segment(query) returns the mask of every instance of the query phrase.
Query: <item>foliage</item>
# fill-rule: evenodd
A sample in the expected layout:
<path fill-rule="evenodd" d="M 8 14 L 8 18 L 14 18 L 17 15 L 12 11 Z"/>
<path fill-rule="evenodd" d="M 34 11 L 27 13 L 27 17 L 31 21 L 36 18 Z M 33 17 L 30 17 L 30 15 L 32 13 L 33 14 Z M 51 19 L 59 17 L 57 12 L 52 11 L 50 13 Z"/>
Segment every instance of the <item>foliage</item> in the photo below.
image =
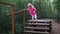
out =
<path fill-rule="evenodd" d="M 57 21 L 60 22 L 60 0 L 57 0 L 56 6 L 57 8 Z"/>

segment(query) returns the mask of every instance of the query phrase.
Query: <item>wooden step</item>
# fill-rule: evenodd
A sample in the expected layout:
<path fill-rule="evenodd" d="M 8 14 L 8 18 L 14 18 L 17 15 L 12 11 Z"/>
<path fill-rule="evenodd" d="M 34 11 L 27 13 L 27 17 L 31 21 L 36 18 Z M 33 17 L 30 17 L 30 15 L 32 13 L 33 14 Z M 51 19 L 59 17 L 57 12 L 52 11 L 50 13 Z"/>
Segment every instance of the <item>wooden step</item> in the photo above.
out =
<path fill-rule="evenodd" d="M 23 32 L 29 33 L 33 33 L 44 34 L 49 34 L 49 32 L 45 32 L 35 31 L 25 31 Z"/>
<path fill-rule="evenodd" d="M 37 29 L 41 30 L 39 29 L 44 30 L 49 30 L 49 28 L 47 27 L 42 28 L 38 27 L 24 27 L 27 29 Z"/>
<path fill-rule="evenodd" d="M 35 24 L 30 23 L 26 23 L 26 25 L 44 25 L 45 26 L 46 25 L 47 26 L 51 24 L 43 23 L 33 23 Z"/>
<path fill-rule="evenodd" d="M 28 22 L 51 22 L 51 20 L 28 20 Z"/>

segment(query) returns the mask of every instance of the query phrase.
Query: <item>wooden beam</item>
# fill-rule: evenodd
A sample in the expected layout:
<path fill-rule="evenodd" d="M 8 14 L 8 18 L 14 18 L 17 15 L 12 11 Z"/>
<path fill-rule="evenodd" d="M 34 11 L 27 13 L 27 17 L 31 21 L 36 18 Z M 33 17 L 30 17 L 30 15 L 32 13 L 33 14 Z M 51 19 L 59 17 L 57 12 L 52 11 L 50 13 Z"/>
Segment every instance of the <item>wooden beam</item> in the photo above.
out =
<path fill-rule="evenodd" d="M 0 2 L 0 4 L 2 4 L 14 6 L 15 5 L 4 2 Z"/>
<path fill-rule="evenodd" d="M 14 15 L 19 14 L 21 12 L 23 12 L 27 10 L 28 9 L 24 9 L 19 11 L 18 11 L 14 13 Z M 9 14 L 6 14 L 6 16 L 11 16 L 11 13 L 7 13 Z"/>
<path fill-rule="evenodd" d="M 15 7 L 11 6 L 11 10 L 12 14 L 11 13 L 12 17 L 12 34 L 14 34 L 14 8 Z"/>
<path fill-rule="evenodd" d="M 33 25 L 44 26 L 49 26 L 51 24 L 43 23 L 38 23 Z M 26 23 L 26 25 L 32 25 L 32 23 Z"/>
<path fill-rule="evenodd" d="M 40 27 L 25 27 L 25 29 L 34 29 L 45 30 L 49 30 L 49 28 L 47 27 L 42 27 L 44 28 Z"/>
<path fill-rule="evenodd" d="M 0 2 L 0 4 L 10 5 L 11 6 L 11 10 L 12 14 L 11 13 L 12 17 L 12 34 L 14 34 L 14 5 L 13 4 L 9 4 L 5 2 Z"/>
<path fill-rule="evenodd" d="M 45 32 L 35 31 L 23 31 L 27 33 L 38 34 L 49 34 L 49 32 Z"/>
<path fill-rule="evenodd" d="M 23 25 L 24 29 L 23 34 L 25 34 L 24 31 L 25 31 L 25 27 L 26 17 L 25 12 L 23 12 Z"/>

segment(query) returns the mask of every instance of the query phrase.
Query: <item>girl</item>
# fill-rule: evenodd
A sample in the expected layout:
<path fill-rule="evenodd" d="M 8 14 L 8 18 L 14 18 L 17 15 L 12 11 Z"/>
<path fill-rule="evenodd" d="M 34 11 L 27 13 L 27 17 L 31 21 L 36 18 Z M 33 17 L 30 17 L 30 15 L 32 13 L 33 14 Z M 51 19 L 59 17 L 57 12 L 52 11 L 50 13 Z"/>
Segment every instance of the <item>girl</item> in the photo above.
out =
<path fill-rule="evenodd" d="M 28 9 L 27 9 L 32 18 L 32 20 L 37 20 L 36 9 L 31 3 L 28 3 L 27 7 L 28 5 Z"/>

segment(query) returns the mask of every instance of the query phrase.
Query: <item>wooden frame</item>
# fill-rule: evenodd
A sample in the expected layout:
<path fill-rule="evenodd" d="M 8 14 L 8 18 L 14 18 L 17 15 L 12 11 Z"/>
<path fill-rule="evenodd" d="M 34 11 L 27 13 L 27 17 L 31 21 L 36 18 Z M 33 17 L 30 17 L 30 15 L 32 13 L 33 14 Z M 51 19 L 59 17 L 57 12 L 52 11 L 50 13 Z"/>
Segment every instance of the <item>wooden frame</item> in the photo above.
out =
<path fill-rule="evenodd" d="M 24 14 L 23 12 L 27 10 L 28 9 L 24 9 L 16 12 L 14 12 L 14 15 L 18 14 L 22 12 Z M 6 14 L 6 16 L 11 16 L 11 13 L 7 13 L 9 14 Z"/>
<path fill-rule="evenodd" d="M 14 6 L 15 5 L 4 2 L 0 2 L 0 4 L 10 5 L 11 6 L 11 10 L 12 14 L 11 13 L 12 17 L 12 34 L 14 34 Z"/>
<path fill-rule="evenodd" d="M 12 13 L 9 13 L 5 15 L 8 16 L 12 16 L 12 34 L 14 34 L 14 15 L 19 14 L 21 11 L 23 14 L 23 27 L 25 27 L 25 19 L 26 21 L 25 17 L 26 19 L 25 15 L 25 11 L 28 9 L 24 9 L 17 12 L 14 12 L 14 7 L 13 9 L 14 5 L 13 4 L 9 4 L 4 2 L 0 2 L 0 4 L 10 5 L 11 7 L 11 9 Z M 25 34 L 24 32 L 23 34 Z M 25 30 L 25 29 L 24 28 L 24 30 Z"/>

